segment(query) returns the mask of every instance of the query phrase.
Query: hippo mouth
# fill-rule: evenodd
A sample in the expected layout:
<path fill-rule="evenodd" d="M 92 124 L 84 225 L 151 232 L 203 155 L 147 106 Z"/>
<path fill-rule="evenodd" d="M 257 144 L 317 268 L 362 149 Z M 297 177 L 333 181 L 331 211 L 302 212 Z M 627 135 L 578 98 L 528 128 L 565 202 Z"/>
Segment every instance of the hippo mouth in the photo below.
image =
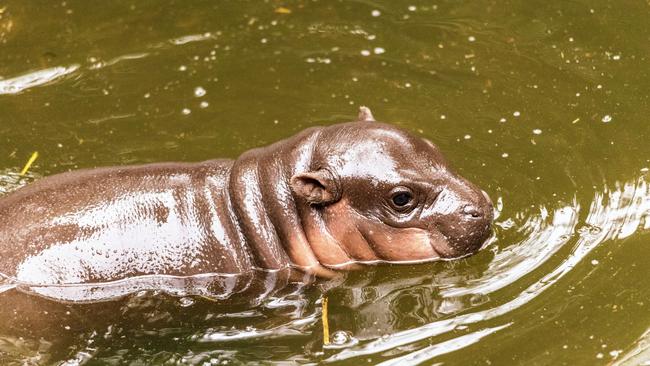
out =
<path fill-rule="evenodd" d="M 444 233 L 440 232 L 433 233 L 429 232 L 428 234 L 429 242 L 431 248 L 434 253 L 437 257 L 435 259 L 449 259 L 457 257 L 455 251 L 451 248 L 450 242 L 448 238 Z"/>

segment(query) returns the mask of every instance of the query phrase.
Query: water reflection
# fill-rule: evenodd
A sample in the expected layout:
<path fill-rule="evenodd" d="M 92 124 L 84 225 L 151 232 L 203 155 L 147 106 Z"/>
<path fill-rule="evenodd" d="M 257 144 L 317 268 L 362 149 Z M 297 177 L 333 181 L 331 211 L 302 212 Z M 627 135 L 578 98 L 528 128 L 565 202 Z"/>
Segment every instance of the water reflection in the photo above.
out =
<path fill-rule="evenodd" d="M 32 88 L 51 84 L 81 73 L 84 69 L 91 70 L 96 70 L 111 66 L 126 61 L 141 59 L 150 56 L 150 52 L 139 52 L 128 54 L 120 55 L 106 61 L 99 60 L 94 57 L 89 57 L 89 65 L 83 67 L 79 64 L 73 64 L 65 66 L 58 66 L 29 71 L 17 76 L 6 78 L 0 75 L 0 95 L 15 94 L 19 94 Z M 184 45 L 190 43 L 216 39 L 217 35 L 208 32 L 201 34 L 192 34 L 170 39 L 167 42 L 151 44 L 146 48 L 154 50 L 175 46 Z"/>
<path fill-rule="evenodd" d="M 16 170 L 7 169 L 5 170 L 0 170 L 0 196 L 6 194 L 15 190 L 25 185 L 34 180 L 37 176 L 32 174 L 31 172 L 27 172 L 24 176 L 19 174 Z"/>
<path fill-rule="evenodd" d="M 75 72 L 80 66 L 75 64 L 67 66 L 59 66 L 30 72 L 8 79 L 0 79 L 0 95 L 7 94 L 16 94 L 37 86 L 40 86 L 51 83 Z"/>
<path fill-rule="evenodd" d="M 245 298 L 250 304 L 259 304 L 277 290 L 287 286 L 290 268 L 282 270 L 259 270 L 238 274 L 206 274 L 190 276 L 152 275 L 134 277 L 118 281 L 103 283 L 92 283 L 57 285 L 29 283 L 22 282 L 5 277 L 5 289 L 15 289 L 22 292 L 34 294 L 46 298 L 62 302 L 79 303 L 88 303 L 113 300 L 141 291 L 156 289 L 176 297 L 195 296 L 202 296 L 216 301 L 229 300 L 234 297 L 239 298 Z"/>
<path fill-rule="evenodd" d="M 623 357 L 612 364 L 612 366 L 623 366 L 650 365 L 650 327 L 635 343 L 627 352 Z M 611 351 L 617 353 L 620 351 Z"/>
<path fill-rule="evenodd" d="M 309 342 L 312 331 L 319 321 L 318 297 L 321 292 L 316 288 L 295 284 L 279 288 L 272 293 L 268 293 L 261 304 L 247 295 L 223 300 L 198 296 L 173 296 L 161 291 L 141 291 L 116 301 L 80 304 L 63 303 L 16 291 L 8 291 L 0 296 L 0 306 L 3 315 L 0 319 L 0 363 L 9 362 L 47 364 L 63 360 L 74 364 L 91 359 L 98 363 L 115 362 L 122 364 L 132 362 L 153 363 L 157 360 L 182 364 L 201 364 L 214 357 L 232 362 L 260 358 L 258 347 L 265 344 L 270 346 L 277 342 Z M 164 350 L 152 350 L 152 354 L 134 352 L 133 345 L 152 342 L 175 345 Z"/>

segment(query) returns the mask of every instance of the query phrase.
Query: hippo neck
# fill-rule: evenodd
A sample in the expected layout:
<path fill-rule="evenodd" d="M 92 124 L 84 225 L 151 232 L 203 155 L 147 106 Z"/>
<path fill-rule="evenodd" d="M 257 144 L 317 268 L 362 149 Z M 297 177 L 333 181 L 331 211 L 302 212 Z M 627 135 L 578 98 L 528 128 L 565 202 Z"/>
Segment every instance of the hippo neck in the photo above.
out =
<path fill-rule="evenodd" d="M 310 128 L 291 138 L 276 143 L 267 147 L 250 150 L 239 157 L 234 163 L 231 170 L 228 190 L 238 224 L 246 245 L 251 251 L 251 256 L 259 267 L 269 269 L 277 269 L 291 266 L 324 277 L 333 277 L 335 273 L 322 266 L 313 252 L 310 241 L 304 231 L 299 212 L 289 184 L 290 179 L 296 171 L 309 171 L 316 142 L 320 134 L 321 128 Z"/>

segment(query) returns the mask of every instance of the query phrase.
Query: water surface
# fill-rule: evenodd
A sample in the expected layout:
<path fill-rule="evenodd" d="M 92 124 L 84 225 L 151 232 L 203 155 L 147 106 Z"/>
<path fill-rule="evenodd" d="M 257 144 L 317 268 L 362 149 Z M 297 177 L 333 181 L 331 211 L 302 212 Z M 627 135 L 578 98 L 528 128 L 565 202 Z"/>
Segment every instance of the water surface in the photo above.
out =
<path fill-rule="evenodd" d="M 2 308 L 0 327 L 0 364 L 237 364 L 264 360 L 271 363 L 392 364 L 634 365 L 647 363 L 650 326 L 650 235 L 650 189 L 646 175 L 650 164 L 649 90 L 650 3 L 643 1 L 411 1 L 257 1 L 225 2 L 199 1 L 25 2 L 10 0 L 0 4 L 0 195 L 36 178 L 77 168 L 165 161 L 196 161 L 218 157 L 234 158 L 243 151 L 284 138 L 309 126 L 353 120 L 359 105 L 370 105 L 377 119 L 397 124 L 436 142 L 459 172 L 485 189 L 499 205 L 494 241 L 480 254 L 456 262 L 403 266 L 380 266 L 349 275 L 342 283 L 287 287 L 268 292 L 264 298 L 229 303 L 201 294 L 140 291 L 123 300 L 93 304 L 56 303 L 8 288 L 0 297 L 14 305 Z M 323 346 L 322 299 L 327 298 L 331 345 Z M 27 177 L 17 175 L 34 150 L 41 154 Z"/>

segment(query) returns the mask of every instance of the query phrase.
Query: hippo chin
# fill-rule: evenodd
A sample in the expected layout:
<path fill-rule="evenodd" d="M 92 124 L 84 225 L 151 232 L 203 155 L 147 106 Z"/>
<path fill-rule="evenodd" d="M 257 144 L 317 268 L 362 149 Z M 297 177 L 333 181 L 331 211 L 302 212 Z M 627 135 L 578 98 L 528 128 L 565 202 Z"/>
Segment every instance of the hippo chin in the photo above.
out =
<path fill-rule="evenodd" d="M 414 262 L 462 257 L 477 251 L 489 237 L 493 211 L 491 202 L 484 192 L 451 171 L 438 148 L 430 142 L 391 125 L 375 122 L 369 110 L 362 106 L 359 121 L 309 129 L 269 146 L 248 151 L 235 160 L 214 160 L 198 163 L 166 163 L 75 171 L 45 178 L 0 199 L 0 272 L 17 281 L 34 284 L 78 284 L 114 281 L 145 275 L 189 276 L 210 273 L 241 273 L 258 268 L 267 269 L 296 268 L 303 272 L 324 277 L 334 276 L 338 270 L 359 268 L 363 263 L 388 262 Z"/>

